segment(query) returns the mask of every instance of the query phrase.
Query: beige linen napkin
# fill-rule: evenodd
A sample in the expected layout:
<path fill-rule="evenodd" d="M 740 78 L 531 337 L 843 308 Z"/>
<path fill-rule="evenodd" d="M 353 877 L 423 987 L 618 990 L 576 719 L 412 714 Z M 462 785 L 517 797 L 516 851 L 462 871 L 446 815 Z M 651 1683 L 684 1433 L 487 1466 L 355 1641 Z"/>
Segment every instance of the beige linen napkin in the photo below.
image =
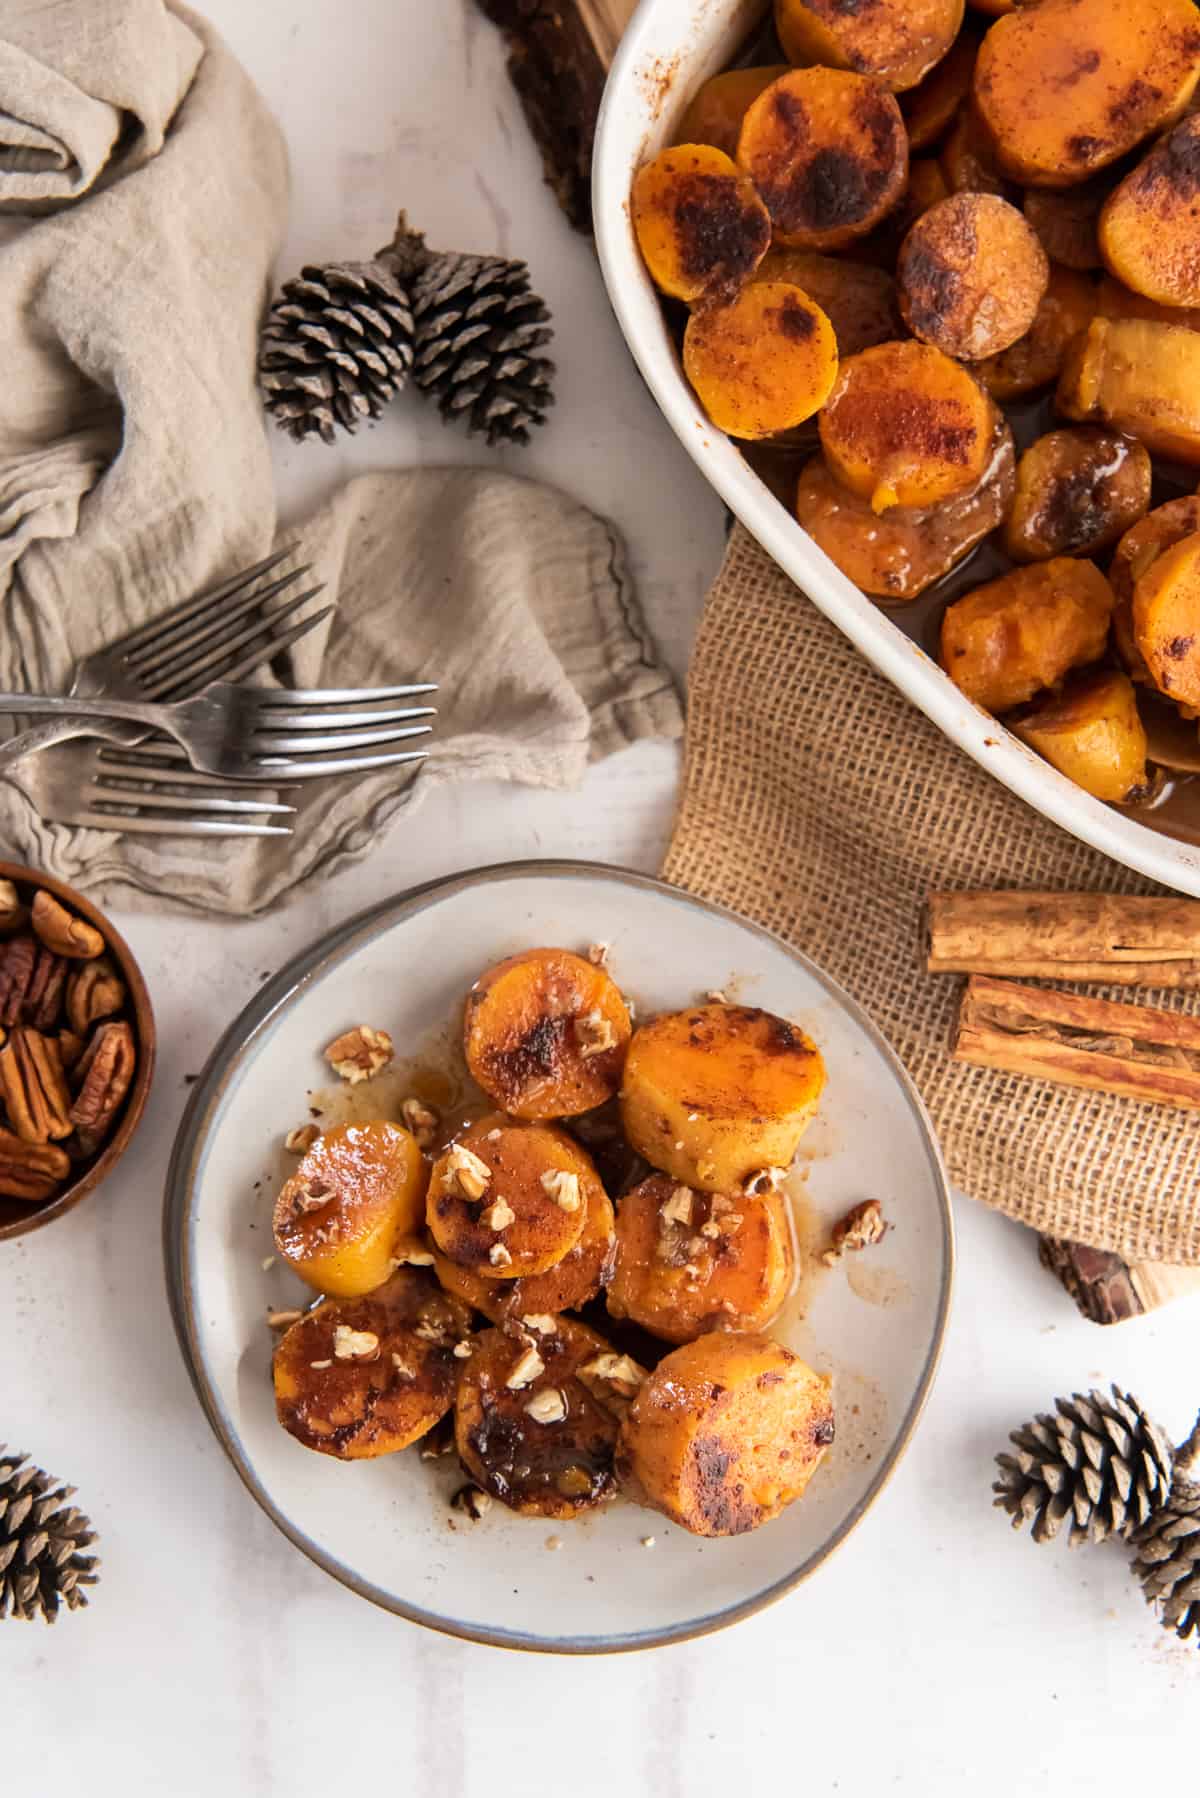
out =
<path fill-rule="evenodd" d="M 41 6 L 22 0 L 12 16 L 0 7 L 0 208 L 29 198 L 29 134 L 64 140 L 68 122 L 96 107 L 108 130 L 72 139 L 78 182 L 90 168 L 95 184 L 76 204 L 27 224 L 0 254 L 0 685 L 54 691 L 66 687 L 77 659 L 206 584 L 261 557 L 276 535 L 271 471 L 254 371 L 257 330 L 286 211 L 286 161 L 277 129 L 244 73 L 201 19 L 156 0 L 85 0 Z M 66 748 L 26 762 L 0 786 L 0 838 L 5 850 L 76 883 L 220 913 L 258 912 L 368 850 L 405 800 L 437 781 L 472 775 L 568 786 L 594 756 L 646 735 L 678 735 L 680 704 L 645 635 L 614 530 L 564 494 L 499 472 L 428 469 L 356 479 L 304 526 L 284 532 L 325 581 L 337 615 L 295 651 L 285 677 L 294 684 L 380 684 L 421 678 L 441 683 L 435 758 L 413 788 L 406 770 L 304 786 L 292 839 L 203 842 L 79 831 L 43 822 L 37 799 L 52 768 L 80 780 L 93 751 Z"/>

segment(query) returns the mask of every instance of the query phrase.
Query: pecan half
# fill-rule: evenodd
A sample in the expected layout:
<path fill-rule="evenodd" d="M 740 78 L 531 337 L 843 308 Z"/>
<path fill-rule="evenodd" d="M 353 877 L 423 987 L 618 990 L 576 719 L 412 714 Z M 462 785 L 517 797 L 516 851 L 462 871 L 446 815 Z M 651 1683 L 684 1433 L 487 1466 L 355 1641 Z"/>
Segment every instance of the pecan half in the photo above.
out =
<path fill-rule="evenodd" d="M 21 902 L 17 889 L 11 880 L 0 880 L 0 932 L 10 932 L 25 926 L 28 921 L 28 908 Z"/>
<path fill-rule="evenodd" d="M 53 1145 L 39 1145 L 26 1142 L 5 1129 L 0 1129 L 0 1194 L 29 1202 L 38 1202 L 51 1197 L 70 1172 L 70 1160 L 64 1151 Z"/>
<path fill-rule="evenodd" d="M 66 1007 L 68 1022 L 72 1031 L 85 1038 L 94 1024 L 119 1012 L 125 1003 L 127 989 L 108 956 L 100 956 L 72 969 L 67 984 Z"/>
<path fill-rule="evenodd" d="M 10 1027 L 19 1021 L 38 955 L 38 945 L 32 936 L 24 934 L 11 939 L 0 948 L 0 1023 Z"/>
<path fill-rule="evenodd" d="M 78 1067 L 77 1076 L 81 1084 L 70 1115 L 81 1151 L 87 1156 L 95 1153 L 108 1133 L 131 1084 L 136 1066 L 136 1051 L 132 1029 L 128 1023 L 120 1021 L 102 1024 L 96 1031 Z"/>
<path fill-rule="evenodd" d="M 336 1073 L 349 1083 L 354 1084 L 376 1075 L 392 1061 L 394 1054 L 393 1040 L 386 1031 L 375 1029 L 367 1025 L 361 1025 L 335 1038 L 324 1051 L 325 1057 Z"/>
<path fill-rule="evenodd" d="M 101 954 L 106 946 L 99 930 L 71 912 L 44 889 L 35 894 L 32 906 L 33 929 L 39 940 L 56 953 L 77 960 L 91 959 Z"/>
<path fill-rule="evenodd" d="M 23 1019 L 41 1032 L 52 1030 L 58 1022 L 62 1007 L 63 995 L 69 964 L 66 959 L 41 945 L 39 949 L 30 983 L 26 991 L 23 1008 Z"/>
<path fill-rule="evenodd" d="M 70 1030 L 61 1030 L 56 1039 L 63 1068 L 68 1073 L 75 1067 L 84 1052 L 85 1040 L 83 1036 Z"/>
<path fill-rule="evenodd" d="M 26 1142 L 41 1144 L 70 1136 L 72 1128 L 71 1101 L 56 1041 L 28 1028 L 18 1028 L 0 1050 L 0 1081 L 11 1126 L 16 1135 Z"/>

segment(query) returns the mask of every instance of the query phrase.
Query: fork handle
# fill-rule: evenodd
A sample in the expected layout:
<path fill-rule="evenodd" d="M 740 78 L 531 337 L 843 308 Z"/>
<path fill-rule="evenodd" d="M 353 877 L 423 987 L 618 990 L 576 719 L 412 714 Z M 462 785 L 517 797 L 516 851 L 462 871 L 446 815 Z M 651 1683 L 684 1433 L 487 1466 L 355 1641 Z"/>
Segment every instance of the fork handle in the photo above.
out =
<path fill-rule="evenodd" d="M 83 738 L 98 738 L 119 746 L 132 747 L 143 742 L 150 733 L 146 726 L 120 723 L 115 721 L 90 721 L 76 716 L 29 727 L 0 744 L 0 773 L 17 765 L 29 756 L 59 744 Z"/>
<path fill-rule="evenodd" d="M 24 693 L 0 693 L 0 715 L 25 714 L 33 716 L 69 716 L 80 720 L 107 719 L 128 721 L 171 732 L 173 722 L 170 708 L 144 702 L 74 695 L 43 695 Z"/>

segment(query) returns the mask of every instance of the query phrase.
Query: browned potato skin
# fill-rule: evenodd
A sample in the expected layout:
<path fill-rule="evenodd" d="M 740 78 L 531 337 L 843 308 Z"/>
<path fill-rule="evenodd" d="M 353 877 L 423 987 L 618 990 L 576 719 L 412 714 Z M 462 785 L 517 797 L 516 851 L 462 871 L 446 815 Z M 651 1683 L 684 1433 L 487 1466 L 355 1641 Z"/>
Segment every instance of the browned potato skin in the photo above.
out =
<path fill-rule="evenodd" d="M 710 144 L 733 158 L 746 110 L 762 91 L 790 69 L 788 63 L 766 66 L 728 70 L 713 77 L 699 88 L 690 101 L 675 134 L 675 144 Z"/>
<path fill-rule="evenodd" d="M 961 691 L 988 711 L 1001 714 L 1027 702 L 1042 690 L 1057 685 L 1071 669 L 1098 660 L 1106 646 L 1114 600 L 1110 584 L 1092 562 L 1080 559 L 1061 558 L 1024 567 L 978 588 L 950 605 L 942 618 L 941 664 Z"/>
<path fill-rule="evenodd" d="M 978 45 L 978 38 L 972 32 L 962 32 L 940 62 L 936 64 L 922 82 L 903 96 L 901 106 L 909 138 L 910 153 L 924 150 L 935 144 L 947 131 L 970 94 Z"/>
<path fill-rule="evenodd" d="M 670 1352 L 642 1385 L 621 1423 L 617 1460 L 618 1476 L 641 1498 L 685 1529 L 702 1536 L 734 1536 L 760 1527 L 801 1496 L 835 1436 L 830 1377 L 818 1374 L 780 1344 L 763 1335 L 707 1334 Z"/>
<path fill-rule="evenodd" d="M 665 294 L 693 303 L 710 294 L 736 286 L 750 274 L 768 248 L 771 233 L 768 215 L 752 184 L 724 152 L 703 144 L 671 147 L 638 170 L 632 187 L 631 214 L 641 253 L 654 282 Z"/>
<path fill-rule="evenodd" d="M 801 525 L 850 580 L 872 597 L 888 605 L 912 601 L 951 570 L 1006 518 L 1015 490 L 1015 454 L 1011 430 L 1002 422 L 997 431 L 997 445 L 988 473 L 972 492 L 923 510 L 894 507 L 877 516 L 868 503 L 835 481 L 822 456 L 814 457 L 802 471 L 796 492 L 796 515 Z"/>
<path fill-rule="evenodd" d="M 303 1446 L 345 1461 L 398 1452 L 425 1434 L 452 1406 L 460 1364 L 452 1349 L 469 1334 L 470 1316 L 466 1308 L 440 1291 L 426 1275 L 403 1268 L 383 1287 L 368 1297 L 325 1301 L 286 1331 L 274 1351 L 273 1374 L 278 1420 Z M 341 1360 L 335 1353 L 337 1325 L 376 1335 L 379 1348 L 367 1356 Z"/>
<path fill-rule="evenodd" d="M 1144 446 L 1116 434 L 1089 426 L 1055 430 L 1038 439 L 1022 456 L 1017 467 L 1015 500 L 1005 528 L 1005 548 L 1014 562 L 1029 562 L 1069 555 L 1091 556 L 1116 542 L 1150 507 L 1152 471 L 1150 458 Z"/>
<path fill-rule="evenodd" d="M 830 319 L 802 289 L 786 282 L 750 283 L 727 303 L 711 304 L 692 313 L 684 333 L 683 360 L 686 375 L 712 423 L 735 438 L 760 441 L 797 428 L 824 406 L 839 370 L 837 339 Z"/>
<path fill-rule="evenodd" d="M 449 1151 L 436 1161 L 431 1175 L 427 1203 L 427 1223 L 437 1249 L 450 1260 L 488 1279 L 511 1280 L 543 1272 L 557 1264 L 580 1240 L 592 1191 L 600 1182 L 589 1157 L 566 1132 L 551 1124 L 518 1122 L 497 1114 L 486 1115 L 461 1134 L 457 1142 L 477 1156 L 492 1173 L 484 1198 L 474 1202 L 461 1195 L 451 1172 Z M 576 1175 L 582 1199 L 578 1210 L 566 1212 L 542 1184 L 543 1174 L 558 1171 Z M 483 1220 L 491 1204 L 502 1198 L 515 1215 L 513 1221 L 496 1231 Z M 491 1250 L 501 1244 L 511 1259 L 499 1267 L 491 1261 Z"/>
<path fill-rule="evenodd" d="M 950 51 L 963 21 L 964 0 L 878 0 L 870 6 L 847 6 L 843 0 L 775 0 L 775 28 L 785 52 L 793 64 L 818 63 L 871 75 L 898 92 L 916 87 Z"/>
<path fill-rule="evenodd" d="M 613 1317 L 631 1319 L 650 1333 L 671 1343 L 681 1343 L 713 1330 L 764 1330 L 784 1305 L 795 1269 L 788 1200 L 775 1190 L 760 1196 L 691 1194 L 691 1221 L 686 1225 L 664 1215 L 663 1208 L 680 1189 L 671 1177 L 655 1173 L 621 1198 L 617 1213 L 615 1269 L 606 1300 Z M 708 1225 L 716 1234 L 703 1233 Z"/>
<path fill-rule="evenodd" d="M 1111 190 L 1111 182 L 1101 178 L 1070 189 L 1030 189 L 1025 193 L 1023 205 L 1025 217 L 1036 233 L 1052 263 L 1080 272 L 1088 272 L 1102 267 L 1098 228 L 1101 209 Z"/>
<path fill-rule="evenodd" d="M 1056 404 L 1065 417 L 1081 421 L 1100 420 L 1142 441 L 1152 453 L 1200 466 L 1200 339 L 1193 330 L 1137 319 L 1113 320 L 1096 317 L 1085 335 L 1070 346 L 1059 383 Z"/>
<path fill-rule="evenodd" d="M 1070 187 L 1117 160 L 1146 136 L 1182 115 L 1200 79 L 1200 29 L 1191 0 L 1041 0 L 997 21 L 984 38 L 976 65 L 973 97 L 1003 170 L 1031 186 Z"/>
<path fill-rule="evenodd" d="M 1200 115 L 1194 113 L 1176 126 L 1117 187 L 1105 205 L 1100 219 L 1099 238 L 1104 260 L 1113 275 L 1128 288 L 1166 307 L 1200 308 Z"/>
<path fill-rule="evenodd" d="M 1125 672 L 1106 669 L 1089 672 L 1069 682 L 1060 694 L 1048 694 L 1009 720 L 1010 728 L 1054 766 L 1096 798 L 1112 803 L 1134 803 L 1149 792 L 1146 733 L 1140 717 L 1132 683 Z"/>
<path fill-rule="evenodd" d="M 897 270 L 901 311 L 914 335 L 961 360 L 976 361 L 1005 351 L 1031 328 L 1049 281 L 1049 259 L 1023 215 L 1002 198 L 987 194 L 959 193 L 930 208 L 914 224 L 902 246 Z"/>
<path fill-rule="evenodd" d="M 628 1009 L 610 975 L 584 958 L 562 949 L 531 949 L 507 958 L 482 975 L 466 998 L 464 1049 L 470 1074 L 495 1103 L 513 1117 L 537 1121 L 577 1115 L 610 1099 L 617 1089 L 631 1029 Z M 611 1029 L 613 1045 L 593 1054 L 587 1037 L 592 1014 Z"/>
<path fill-rule="evenodd" d="M 901 200 L 907 176 L 908 146 L 898 102 L 876 82 L 842 70 L 816 67 L 793 70 L 766 89 L 747 111 L 739 138 L 737 161 L 754 184 L 770 215 L 776 244 L 822 250 L 840 249 L 868 232 Z"/>
<path fill-rule="evenodd" d="M 1089 326 L 1097 311 L 1096 286 L 1081 274 L 1052 265 L 1046 290 L 1030 330 L 1007 350 L 973 365 L 973 371 L 994 398 L 1002 403 L 1024 397 L 1058 380 L 1071 344 Z"/>
<path fill-rule="evenodd" d="M 616 1251 L 615 1216 L 611 1200 L 598 1182 L 588 1187 L 587 1208 L 583 1231 L 577 1244 L 557 1263 L 545 1272 L 510 1281 L 493 1280 L 455 1264 L 435 1250 L 433 1271 L 443 1286 L 497 1324 L 531 1315 L 552 1315 L 580 1308 L 602 1292 L 611 1277 Z"/>
<path fill-rule="evenodd" d="M 274 1246 L 282 1259 L 314 1289 L 332 1296 L 353 1297 L 372 1291 L 388 1278 L 397 1241 L 421 1230 L 429 1169 L 412 1135 L 404 1128 L 383 1121 L 337 1127 L 322 1134 L 281 1189 L 273 1211 Z"/>
<path fill-rule="evenodd" d="M 1158 556 L 1135 583 L 1132 608 L 1133 629 L 1136 643 L 1155 686 L 1170 699 L 1193 710 L 1200 709 L 1200 532 L 1183 538 Z"/>
<path fill-rule="evenodd" d="M 900 323 L 894 278 L 884 269 L 813 251 L 791 248 L 771 248 L 756 271 L 753 280 L 789 283 L 803 290 L 828 317 L 834 329 L 839 357 L 844 358 L 899 335 Z"/>
<path fill-rule="evenodd" d="M 617 1427 L 615 1413 L 599 1401 L 577 1375 L 577 1368 L 611 1349 L 606 1341 L 578 1322 L 560 1317 L 554 1336 L 487 1330 L 480 1335 L 460 1380 L 455 1413 L 456 1447 L 464 1467 L 481 1488 L 521 1515 L 567 1521 L 615 1496 L 614 1457 Z M 533 1396 L 548 1390 L 562 1393 L 568 1413 L 561 1421 L 543 1424 L 530 1417 L 525 1408 Z M 544 1362 L 544 1371 L 520 1390 L 510 1390 L 505 1383 L 530 1344 Z"/>
<path fill-rule="evenodd" d="M 769 1167 L 787 1168 L 815 1111 L 825 1080 L 824 1063 L 814 1044 L 796 1025 L 757 1008 L 710 1003 L 685 1012 L 661 1014 L 634 1033 L 621 1094 L 622 1120 L 629 1143 L 653 1165 L 687 1186 L 721 1193 L 740 1189 L 750 1175 Z"/>
<path fill-rule="evenodd" d="M 1139 294 L 1133 293 L 1120 282 L 1107 275 L 1102 278 L 1097 289 L 1096 314 L 1111 319 L 1128 319 L 1139 318 L 1200 332 L 1200 308 L 1181 308 L 1164 306 Z"/>

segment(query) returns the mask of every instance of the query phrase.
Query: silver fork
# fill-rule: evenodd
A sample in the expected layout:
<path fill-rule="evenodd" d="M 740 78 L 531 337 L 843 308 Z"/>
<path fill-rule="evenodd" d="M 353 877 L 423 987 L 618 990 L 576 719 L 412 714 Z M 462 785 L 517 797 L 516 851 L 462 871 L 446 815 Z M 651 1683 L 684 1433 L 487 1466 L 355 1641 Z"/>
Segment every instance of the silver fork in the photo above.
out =
<path fill-rule="evenodd" d="M 355 689 L 259 690 L 223 682 L 210 685 L 194 697 L 171 704 L 52 695 L 0 694 L 0 715 L 15 713 L 76 716 L 89 722 L 123 721 L 166 733 L 179 743 L 195 771 L 236 779 L 288 781 L 357 772 L 424 759 L 425 751 L 396 750 L 394 744 L 429 734 L 432 726 L 414 721 L 435 716 L 433 707 L 396 707 L 382 703 L 435 692 L 432 684 Z"/>

